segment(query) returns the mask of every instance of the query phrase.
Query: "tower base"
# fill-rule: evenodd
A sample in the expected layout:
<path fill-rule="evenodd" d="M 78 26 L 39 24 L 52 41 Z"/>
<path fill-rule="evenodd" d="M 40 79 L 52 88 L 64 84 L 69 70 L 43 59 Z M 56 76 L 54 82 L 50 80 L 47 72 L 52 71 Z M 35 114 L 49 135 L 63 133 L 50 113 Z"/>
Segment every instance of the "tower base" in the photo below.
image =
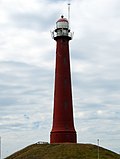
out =
<path fill-rule="evenodd" d="M 74 132 L 68 131 L 69 132 L 62 131 L 64 132 L 59 131 L 57 132 L 51 132 L 50 139 L 50 143 L 77 143 L 77 140 L 76 142 L 77 139 L 75 130 Z"/>

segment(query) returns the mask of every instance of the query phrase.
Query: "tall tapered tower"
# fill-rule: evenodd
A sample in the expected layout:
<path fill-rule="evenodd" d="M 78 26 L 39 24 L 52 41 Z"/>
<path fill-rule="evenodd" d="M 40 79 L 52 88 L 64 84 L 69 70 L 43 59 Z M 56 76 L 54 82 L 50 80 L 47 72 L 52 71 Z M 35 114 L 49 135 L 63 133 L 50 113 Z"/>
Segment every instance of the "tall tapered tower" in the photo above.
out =
<path fill-rule="evenodd" d="M 55 79 L 54 98 L 54 108 L 53 121 L 53 125 L 52 130 L 50 136 L 50 143 L 76 143 L 77 141 L 76 132 L 74 127 L 73 114 L 72 96 L 71 81 L 70 65 L 69 50 L 69 40 L 73 39 L 72 38 L 72 34 L 70 31 L 69 27 L 69 23 L 67 19 L 62 16 L 61 17 L 56 23 L 56 28 L 53 32 L 53 37 L 55 41 L 56 39 L 56 62 Z"/>

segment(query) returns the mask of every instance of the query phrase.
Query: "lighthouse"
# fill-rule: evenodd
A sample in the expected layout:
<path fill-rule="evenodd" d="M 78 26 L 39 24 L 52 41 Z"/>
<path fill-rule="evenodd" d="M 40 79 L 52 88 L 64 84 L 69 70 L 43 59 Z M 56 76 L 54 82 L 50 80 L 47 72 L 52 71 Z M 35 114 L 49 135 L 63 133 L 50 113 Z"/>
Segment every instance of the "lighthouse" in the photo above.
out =
<path fill-rule="evenodd" d="M 56 42 L 56 60 L 55 77 L 54 96 L 54 103 L 53 118 L 53 122 L 52 129 L 50 135 L 50 143 L 76 143 L 77 141 L 76 132 L 74 126 L 73 110 L 72 97 L 71 77 L 70 65 L 69 48 L 69 41 L 73 39 L 72 38 L 73 34 L 70 31 L 69 27 L 69 23 L 67 19 L 62 16 L 61 17 L 56 23 L 56 28 L 52 33 L 53 37 Z"/>

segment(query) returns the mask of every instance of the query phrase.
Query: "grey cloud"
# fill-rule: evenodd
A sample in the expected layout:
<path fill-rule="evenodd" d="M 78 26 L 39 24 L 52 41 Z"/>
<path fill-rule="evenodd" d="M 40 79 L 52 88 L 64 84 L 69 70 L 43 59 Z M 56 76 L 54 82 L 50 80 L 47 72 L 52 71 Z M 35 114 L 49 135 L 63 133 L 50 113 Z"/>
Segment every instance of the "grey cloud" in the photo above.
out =
<path fill-rule="evenodd" d="M 1 98 L 3 97 L 0 97 L 0 106 L 6 106 L 7 104 L 7 106 L 16 104 L 17 102 L 18 101 L 14 98 L 6 97 Z"/>
<path fill-rule="evenodd" d="M 27 110 L 28 114 L 33 110 L 33 108 L 38 109 L 40 106 L 41 112 L 42 112 L 47 104 L 45 100 L 51 98 L 52 94 L 52 92 L 50 96 L 50 89 L 51 89 L 49 85 L 51 81 L 51 79 L 48 82 L 48 79 L 51 78 L 50 74 L 51 73 L 47 70 L 45 70 L 35 66 L 33 66 L 23 63 L 8 61 L 9 62 L 4 62 L 0 63 L 0 66 L 4 69 L 2 70 L 6 70 L 6 67 L 9 68 L 8 70 L 3 72 L 2 75 L 0 72 L 0 76 L 3 77 L 7 76 L 7 78 L 1 78 L 1 84 L 2 88 L 0 92 L 1 95 L 0 100 L 0 110 L 1 108 L 0 114 L 5 116 L 8 114 L 10 114 L 14 116 L 16 114 L 18 114 L 18 117 L 21 113 L 23 115 L 25 119 L 29 119 L 29 116 L 24 115 Z M 10 127 L 19 127 L 16 125 L 10 125 Z M 36 122 L 32 125 L 37 126 L 38 126 L 38 124 Z M 46 99 L 42 98 L 46 95 Z M 18 76 L 20 78 L 15 78 Z M 46 83 L 46 84 L 42 84 L 44 83 Z M 40 104 L 41 102 L 42 104 L 42 105 Z M 45 108 L 48 109 L 48 107 Z M 24 124 L 23 127 L 24 129 Z M 48 77 L 49 74 L 49 78 Z"/>
<path fill-rule="evenodd" d="M 40 123 L 41 122 L 37 121 L 33 123 L 33 129 L 38 129 L 40 127 Z"/>
<path fill-rule="evenodd" d="M 1 84 L 2 91 L 4 86 L 5 87 L 9 89 L 9 87 L 15 89 L 13 88 L 18 88 L 19 90 L 20 86 L 22 88 L 27 88 L 29 83 L 31 83 L 31 89 L 32 87 L 32 83 L 35 83 L 33 84 L 37 86 L 39 85 L 42 89 L 42 85 L 40 85 L 41 82 L 45 82 L 46 80 L 46 85 L 49 84 L 47 83 L 52 81 L 50 80 L 49 82 L 48 78 L 52 78 L 51 73 L 52 72 L 47 69 L 42 68 L 28 64 L 17 62 L 13 62 L 8 61 L 10 62 L 3 62 L 0 64 L 4 71 L 4 69 L 8 68 L 6 67 L 10 68 L 6 71 L 6 69 L 4 72 L 0 73 L 1 79 L 1 83 L 4 83 L 4 85 Z M 33 92 L 35 91 L 33 87 Z M 38 90 L 40 89 L 36 88 L 38 92 Z"/>
<path fill-rule="evenodd" d="M 22 124 L 18 123 L 20 124 L 16 123 L 14 124 L 5 124 L 0 126 L 1 128 L 0 127 L 1 131 L 3 130 L 6 131 L 21 131 L 27 129 L 29 129 L 27 125 L 28 124 Z"/>
<path fill-rule="evenodd" d="M 0 125 L 1 132 L 3 129 L 7 131 L 7 130 L 10 131 L 21 131 L 26 130 L 26 131 L 34 129 L 38 129 L 43 125 L 45 125 L 41 122 L 38 121 L 34 122 L 30 124 L 28 123 L 30 122 L 26 123 L 16 123 L 16 122 L 12 124 L 8 124 Z"/>
<path fill-rule="evenodd" d="M 50 28 L 53 26 L 53 22 L 57 21 L 56 20 L 56 18 L 52 15 L 56 15 L 54 14 L 56 13 L 48 14 L 48 16 L 44 16 L 44 14 L 38 13 L 16 13 L 10 16 L 12 17 L 10 17 L 12 20 L 14 25 L 17 25 L 15 26 L 27 29 L 31 29 L 40 31 L 52 29 Z"/>

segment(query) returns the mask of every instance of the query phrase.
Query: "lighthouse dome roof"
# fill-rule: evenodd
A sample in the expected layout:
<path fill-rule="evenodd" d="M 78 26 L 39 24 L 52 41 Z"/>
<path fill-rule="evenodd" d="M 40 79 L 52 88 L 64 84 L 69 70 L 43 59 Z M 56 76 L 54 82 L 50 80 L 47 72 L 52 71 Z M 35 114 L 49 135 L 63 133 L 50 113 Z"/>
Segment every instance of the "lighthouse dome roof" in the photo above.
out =
<path fill-rule="evenodd" d="M 56 23 L 56 28 L 58 29 L 62 28 L 63 29 L 68 29 L 69 27 L 69 23 L 67 19 L 62 16 L 61 17 Z"/>
<path fill-rule="evenodd" d="M 56 22 L 67 22 L 69 21 L 65 18 L 63 17 L 65 16 L 61 16 L 61 18 Z"/>

